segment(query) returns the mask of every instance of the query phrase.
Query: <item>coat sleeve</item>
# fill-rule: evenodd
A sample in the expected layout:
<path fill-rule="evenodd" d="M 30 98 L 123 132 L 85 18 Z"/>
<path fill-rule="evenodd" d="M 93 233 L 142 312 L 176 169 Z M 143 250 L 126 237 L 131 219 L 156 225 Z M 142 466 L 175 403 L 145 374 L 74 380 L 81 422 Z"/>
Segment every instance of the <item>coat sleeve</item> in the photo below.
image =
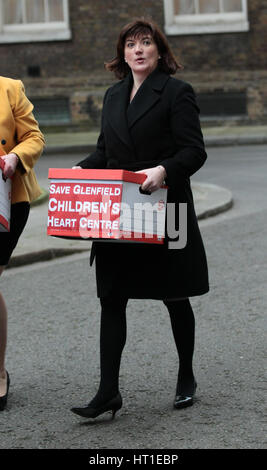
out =
<path fill-rule="evenodd" d="M 188 178 L 198 170 L 199 170 L 204 163 L 207 157 L 205 150 L 203 138 L 199 118 L 199 109 L 196 103 L 194 91 L 190 84 L 183 82 L 183 86 L 180 89 L 173 102 L 171 110 L 170 125 L 176 151 L 172 157 L 162 161 L 161 165 L 166 169 L 167 177 L 176 178 Z"/>
<path fill-rule="evenodd" d="M 21 81 L 17 81 L 16 98 L 13 109 L 13 113 L 16 129 L 16 138 L 17 144 L 12 148 L 11 152 L 17 154 L 20 161 L 19 168 L 22 173 L 28 173 L 31 171 L 42 152 L 44 147 L 44 137 L 32 112 L 33 106 L 26 96 L 24 86 Z"/>
<path fill-rule="evenodd" d="M 84 159 L 78 163 L 76 164 L 84 169 L 102 169 L 106 168 L 107 163 L 106 158 L 105 143 L 105 139 L 103 127 L 104 115 L 104 107 L 108 90 L 107 91 L 104 97 L 103 104 L 101 120 L 101 129 L 100 134 L 98 138 L 96 149 L 94 152 Z"/>

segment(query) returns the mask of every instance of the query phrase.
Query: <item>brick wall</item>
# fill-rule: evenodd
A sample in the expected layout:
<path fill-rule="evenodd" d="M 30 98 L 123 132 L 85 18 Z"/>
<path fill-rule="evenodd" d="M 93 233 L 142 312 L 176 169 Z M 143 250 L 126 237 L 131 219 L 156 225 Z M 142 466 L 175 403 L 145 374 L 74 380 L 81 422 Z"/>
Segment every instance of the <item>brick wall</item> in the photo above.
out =
<path fill-rule="evenodd" d="M 128 0 L 124 2 L 120 0 L 69 0 L 72 37 L 69 41 L 29 43 L 25 44 L 0 44 L 1 68 L 2 75 L 23 79 L 29 96 L 33 99 L 40 97 L 53 98 L 53 96 L 69 98 L 71 118 L 72 123 L 88 122 L 91 127 L 98 127 L 103 93 L 107 86 L 115 80 L 112 74 L 104 70 L 104 62 L 114 57 L 117 38 L 120 28 L 134 17 L 141 15 L 150 15 L 162 28 L 164 27 L 163 4 L 162 0 Z M 250 30 L 248 32 L 182 36 L 169 36 L 168 40 L 173 50 L 184 66 L 184 70 L 179 73 L 180 78 L 191 81 L 197 93 L 223 91 L 245 91 L 247 100 L 247 113 L 246 122 L 262 122 L 267 120 L 267 56 L 266 52 L 267 36 L 267 0 L 248 0 Z M 41 77 L 28 77 L 29 66 L 40 66 Z"/>
<path fill-rule="evenodd" d="M 139 1 L 133 0 L 128 0 L 124 2 L 120 0 L 69 0 L 70 14 L 70 21 L 72 33 L 72 39 L 68 41 L 20 44 L 0 45 L 0 52 L 2 60 L 1 74 L 16 77 L 27 77 L 27 67 L 31 65 L 39 65 L 41 69 L 41 76 L 49 78 L 82 75 L 86 77 L 96 74 L 104 74 L 104 62 L 114 56 L 118 33 L 122 26 L 140 13 Z M 163 17 L 163 6 L 161 0 L 143 0 L 142 14 L 149 14 L 162 25 Z"/>

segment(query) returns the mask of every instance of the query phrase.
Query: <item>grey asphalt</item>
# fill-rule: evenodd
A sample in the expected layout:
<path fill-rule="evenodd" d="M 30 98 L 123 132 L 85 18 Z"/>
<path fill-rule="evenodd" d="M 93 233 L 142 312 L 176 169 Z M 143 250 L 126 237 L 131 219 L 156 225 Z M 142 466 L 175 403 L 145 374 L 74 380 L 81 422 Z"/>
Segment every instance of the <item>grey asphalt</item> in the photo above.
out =
<path fill-rule="evenodd" d="M 107 451 L 114 449 L 174 449 L 179 455 L 180 449 L 264 449 L 266 445 L 265 434 L 264 354 L 265 350 L 264 323 L 266 308 L 266 234 L 267 226 L 266 183 L 266 146 L 211 149 L 209 163 L 192 179 L 196 205 L 202 201 L 207 201 L 202 209 L 197 210 L 208 258 L 211 286 L 210 294 L 192 300 L 196 321 L 195 369 L 198 383 L 197 398 L 194 407 L 176 412 L 172 407 L 177 371 L 176 353 L 165 308 L 161 301 L 129 301 L 127 344 L 123 355 L 120 384 L 124 405 L 113 423 L 107 414 L 92 422 L 76 417 L 69 411 L 70 407 L 86 403 L 96 391 L 99 377 L 99 304 L 96 298 L 94 269 L 88 269 L 88 242 L 84 252 L 47 261 L 38 262 L 7 270 L 1 280 L 1 289 L 8 300 L 9 324 L 8 366 L 12 382 L 8 407 L 0 416 L 0 449 L 85 449 L 88 461 L 91 449 Z M 77 150 L 68 154 L 44 155 L 37 164 L 37 175 L 42 186 L 48 188 L 47 172 L 49 167 L 70 167 L 80 155 Z M 48 204 L 44 201 L 41 205 L 33 206 L 31 215 L 43 211 L 41 219 L 36 216 L 36 225 L 44 224 L 33 238 L 40 236 L 39 242 L 20 254 L 26 263 L 26 254 L 39 253 L 33 261 L 39 261 L 41 253 L 47 248 L 44 235 Z M 229 191 L 231 209 L 222 211 L 214 217 L 206 212 L 209 200 L 207 188 L 214 186 Z M 48 249 L 55 252 L 62 248 L 61 241 L 47 237 L 52 245 Z M 76 242 L 74 246 L 68 246 L 69 252 L 79 250 L 82 242 Z"/>

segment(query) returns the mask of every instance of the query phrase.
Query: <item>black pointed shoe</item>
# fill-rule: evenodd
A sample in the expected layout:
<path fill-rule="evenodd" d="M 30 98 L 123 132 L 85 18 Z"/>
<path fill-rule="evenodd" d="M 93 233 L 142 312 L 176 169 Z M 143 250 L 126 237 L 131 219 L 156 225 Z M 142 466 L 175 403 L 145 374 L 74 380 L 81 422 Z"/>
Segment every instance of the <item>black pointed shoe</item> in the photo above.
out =
<path fill-rule="evenodd" d="M 174 408 L 179 409 L 185 408 L 193 405 L 194 403 L 194 396 L 196 391 L 197 385 L 197 384 L 195 381 L 193 393 L 189 395 L 179 394 L 176 395 L 173 404 Z"/>
<path fill-rule="evenodd" d="M 85 418 L 95 418 L 104 413 L 108 411 L 112 411 L 112 419 L 114 419 L 115 415 L 115 414 L 122 406 L 122 398 L 120 393 L 118 393 L 115 397 L 99 406 L 98 407 L 90 405 L 90 404 L 84 407 L 75 407 L 71 408 L 71 411 L 76 414 Z"/>
<path fill-rule="evenodd" d="M 10 382 L 10 378 L 8 373 L 6 370 L 7 380 L 7 387 L 6 394 L 4 396 L 0 397 L 0 411 L 3 411 L 5 409 L 7 402 L 8 395 Z"/>

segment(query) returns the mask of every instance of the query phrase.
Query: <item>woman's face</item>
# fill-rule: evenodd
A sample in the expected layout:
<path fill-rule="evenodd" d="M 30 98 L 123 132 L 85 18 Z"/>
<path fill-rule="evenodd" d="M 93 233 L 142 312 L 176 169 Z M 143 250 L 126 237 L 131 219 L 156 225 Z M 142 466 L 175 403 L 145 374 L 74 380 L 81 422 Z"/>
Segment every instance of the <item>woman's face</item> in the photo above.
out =
<path fill-rule="evenodd" d="M 124 50 L 124 56 L 126 61 L 134 74 L 144 75 L 148 75 L 157 67 L 159 56 L 158 48 L 152 37 L 148 34 L 144 34 L 136 37 L 130 37 L 126 38 Z"/>

